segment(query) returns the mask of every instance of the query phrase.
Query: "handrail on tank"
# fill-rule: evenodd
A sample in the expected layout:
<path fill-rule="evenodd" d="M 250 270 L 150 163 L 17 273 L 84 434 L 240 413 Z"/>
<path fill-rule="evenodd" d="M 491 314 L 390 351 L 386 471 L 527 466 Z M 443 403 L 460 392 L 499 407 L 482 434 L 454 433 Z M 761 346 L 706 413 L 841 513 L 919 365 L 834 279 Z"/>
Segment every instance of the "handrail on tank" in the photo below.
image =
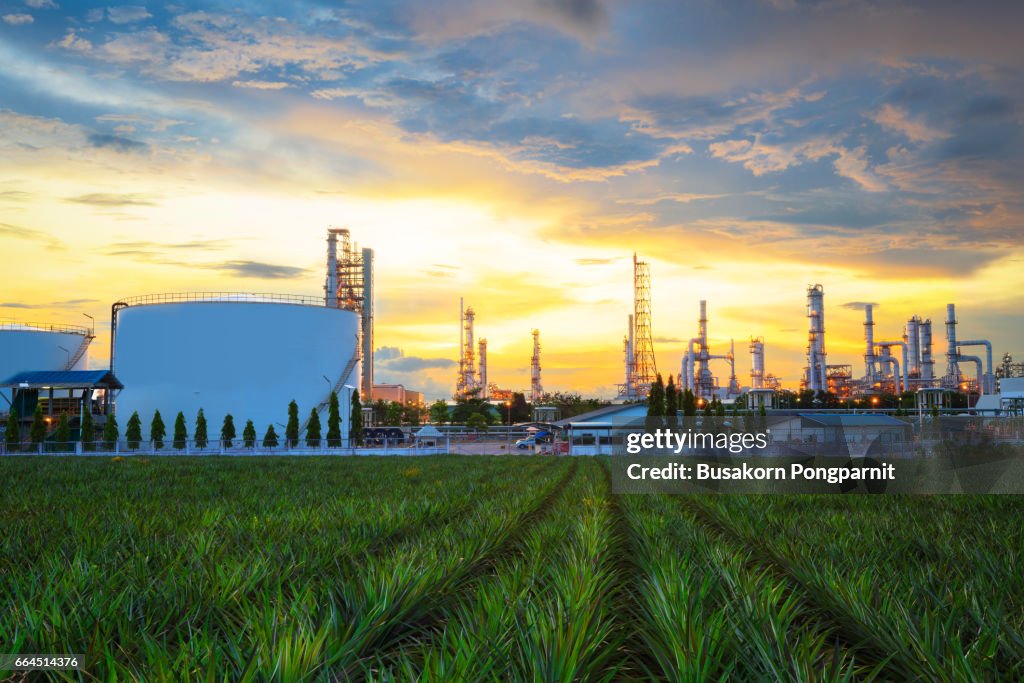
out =
<path fill-rule="evenodd" d="M 0 320 L 0 330 L 14 330 L 51 332 L 67 334 L 73 334 L 85 336 L 91 336 L 93 332 L 88 328 L 83 326 L 69 325 L 60 325 L 47 323 L 25 322 L 9 319 Z"/>
<path fill-rule="evenodd" d="M 322 296 L 255 292 L 184 292 L 182 293 L 163 293 L 134 296 L 118 299 L 116 303 L 127 306 L 184 302 L 203 302 L 268 303 L 289 303 L 305 305 L 324 306 L 324 300 Z"/>

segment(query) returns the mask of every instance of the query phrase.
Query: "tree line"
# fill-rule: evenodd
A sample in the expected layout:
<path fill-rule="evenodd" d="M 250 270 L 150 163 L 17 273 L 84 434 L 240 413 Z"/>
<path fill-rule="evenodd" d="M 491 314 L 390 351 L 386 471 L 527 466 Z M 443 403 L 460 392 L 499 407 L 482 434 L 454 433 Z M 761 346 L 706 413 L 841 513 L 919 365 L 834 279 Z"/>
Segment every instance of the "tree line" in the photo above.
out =
<path fill-rule="evenodd" d="M 340 447 L 342 443 L 340 406 L 337 394 L 332 392 L 329 399 L 326 436 L 322 434 L 322 425 L 317 407 L 312 408 L 306 425 L 304 439 L 306 446 L 316 448 L 325 440 L 327 447 Z M 37 401 L 29 431 L 30 450 L 37 450 L 47 440 L 48 430 L 41 403 Z M 358 390 L 353 390 L 348 438 L 351 444 L 363 445 L 362 407 Z M 300 444 L 299 407 L 293 399 L 288 405 L 284 439 L 290 448 Z M 126 422 L 124 437 L 128 450 L 137 450 L 142 444 L 142 419 L 136 410 Z M 79 439 L 84 451 L 94 451 L 97 445 L 93 416 L 89 410 L 82 414 Z M 13 407 L 8 418 L 5 439 L 8 452 L 16 452 L 22 447 L 19 417 Z M 167 436 L 167 429 L 160 411 L 156 410 L 151 418 L 149 436 L 153 449 L 164 449 Z M 61 413 L 51 439 L 55 448 L 65 449 L 72 443 L 70 422 L 67 413 Z M 179 411 L 174 421 L 171 447 L 183 451 L 188 446 L 189 434 L 184 412 Z M 114 448 L 120 437 L 120 431 L 116 415 L 112 412 L 106 416 L 100 444 L 108 450 Z M 196 416 L 192 439 L 195 448 L 203 449 L 209 446 L 208 423 L 201 407 Z M 238 436 L 233 415 L 229 413 L 224 417 L 220 432 L 219 444 L 225 448 L 232 448 Z M 240 441 L 244 448 L 256 448 L 257 434 L 253 420 L 247 420 L 243 428 Z M 281 441 L 272 423 L 267 428 L 260 442 L 263 448 L 277 448 Z"/>

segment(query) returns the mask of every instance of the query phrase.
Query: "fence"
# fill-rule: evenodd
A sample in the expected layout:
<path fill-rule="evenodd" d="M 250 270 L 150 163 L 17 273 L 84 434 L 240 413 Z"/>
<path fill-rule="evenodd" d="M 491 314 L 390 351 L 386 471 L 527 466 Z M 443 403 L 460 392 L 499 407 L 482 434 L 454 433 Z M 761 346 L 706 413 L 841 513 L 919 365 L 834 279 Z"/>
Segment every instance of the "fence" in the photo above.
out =
<path fill-rule="evenodd" d="M 361 455 L 434 455 L 448 452 L 446 442 L 428 444 L 416 442 L 389 443 L 387 439 L 379 445 L 359 447 L 337 446 L 327 446 L 325 438 L 316 446 L 308 446 L 306 440 L 301 440 L 297 445 L 290 445 L 282 438 L 277 446 L 263 446 L 260 438 L 251 446 L 246 446 L 244 439 L 233 439 L 230 444 L 216 440 L 207 443 L 200 448 L 193 439 L 177 445 L 171 440 L 164 440 L 159 447 L 152 441 L 134 443 L 120 439 L 112 443 L 100 441 L 89 444 L 78 442 L 66 442 L 20 443 L 12 448 L 7 443 L 0 443 L 0 455 L 109 456 L 132 456 L 139 455 L 162 456 L 239 456 L 288 455 L 307 456 L 334 455 L 344 456 Z"/>

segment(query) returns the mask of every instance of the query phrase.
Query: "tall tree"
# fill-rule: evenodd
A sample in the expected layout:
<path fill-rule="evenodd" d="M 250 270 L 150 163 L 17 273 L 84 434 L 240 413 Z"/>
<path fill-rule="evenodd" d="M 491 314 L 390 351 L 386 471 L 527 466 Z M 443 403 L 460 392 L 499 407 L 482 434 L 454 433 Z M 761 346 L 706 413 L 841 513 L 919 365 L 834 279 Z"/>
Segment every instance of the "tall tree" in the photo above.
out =
<path fill-rule="evenodd" d="M 203 409 L 199 408 L 197 415 L 194 439 L 196 448 L 203 449 L 207 447 L 208 443 L 208 432 L 207 421 Z"/>
<path fill-rule="evenodd" d="M 278 437 L 273 425 L 269 425 L 265 433 L 262 443 L 263 448 L 276 448 L 278 445 Z"/>
<path fill-rule="evenodd" d="M 163 421 L 159 410 L 156 410 L 151 423 L 150 432 L 151 441 L 154 449 L 162 449 L 164 445 L 164 439 L 166 435 L 166 427 Z"/>
<path fill-rule="evenodd" d="M 363 437 L 363 427 L 362 406 L 358 389 L 353 390 L 351 405 L 349 432 L 349 440 L 352 447 L 362 445 Z"/>
<path fill-rule="evenodd" d="M 8 418 L 5 436 L 6 450 L 9 453 L 19 451 L 21 438 L 20 433 L 20 425 L 16 409 L 12 405 Z"/>
<path fill-rule="evenodd" d="M 291 447 L 298 446 L 299 432 L 298 405 L 293 399 L 288 406 L 288 417 L 285 432 L 286 443 Z"/>
<path fill-rule="evenodd" d="M 532 409 L 529 403 L 526 401 L 525 394 L 520 392 L 514 392 L 510 408 L 511 418 L 513 423 L 525 422 L 531 420 L 532 416 Z"/>
<path fill-rule="evenodd" d="M 71 449 L 71 433 L 69 420 L 66 412 L 62 412 L 58 420 L 57 426 L 54 434 L 55 450 L 64 452 Z"/>
<path fill-rule="evenodd" d="M 373 423 L 376 425 L 384 425 L 387 419 L 388 402 L 383 399 L 378 399 L 372 403 L 373 415 Z"/>
<path fill-rule="evenodd" d="M 445 424 L 449 419 L 448 407 L 445 401 L 439 399 L 430 406 L 429 413 L 429 418 L 431 423 L 439 425 Z"/>
<path fill-rule="evenodd" d="M 421 404 L 415 403 L 409 403 L 404 406 L 403 409 L 402 421 L 407 424 L 415 426 L 420 425 L 425 411 Z"/>
<path fill-rule="evenodd" d="M 142 437 L 141 434 L 141 420 L 136 410 L 129 419 L 126 426 L 126 445 L 129 450 L 134 450 L 139 448 Z"/>
<path fill-rule="evenodd" d="M 312 408 L 306 430 L 306 443 L 307 447 L 315 448 L 319 447 L 321 439 L 321 422 L 316 408 Z"/>
<path fill-rule="evenodd" d="M 80 421 L 80 439 L 82 443 L 84 451 L 94 451 L 95 431 L 91 407 L 91 401 L 87 401 L 85 408 Z"/>
<path fill-rule="evenodd" d="M 326 438 L 328 447 L 335 448 L 341 446 L 341 424 L 339 400 L 337 394 L 332 391 L 330 395 L 328 413 L 328 428 Z"/>
<path fill-rule="evenodd" d="M 255 447 L 256 437 L 257 439 L 256 431 L 252 419 L 248 420 L 243 430 L 242 436 L 245 448 L 251 449 Z"/>
<path fill-rule="evenodd" d="M 233 445 L 233 441 L 236 436 L 236 429 L 233 421 L 233 417 L 230 413 L 225 415 L 223 422 L 220 436 L 222 445 L 225 448 L 231 448 Z"/>
<path fill-rule="evenodd" d="M 472 413 L 466 421 L 466 427 L 475 431 L 488 431 L 488 422 L 485 416 L 480 413 Z"/>
<path fill-rule="evenodd" d="M 390 426 L 397 426 L 401 424 L 403 413 L 403 407 L 401 403 L 395 401 L 391 401 L 387 403 L 383 424 Z"/>
<path fill-rule="evenodd" d="M 693 417 L 697 415 L 697 401 L 693 392 L 687 387 L 682 394 L 682 405 L 683 415 L 686 417 Z"/>
<path fill-rule="evenodd" d="M 33 420 L 30 429 L 30 440 L 32 445 L 37 448 L 45 439 L 47 430 L 43 415 L 41 403 L 37 401 L 33 415 Z"/>
<path fill-rule="evenodd" d="M 663 416 L 665 413 L 665 388 L 663 380 L 659 372 L 655 381 L 651 385 L 647 402 L 647 416 Z"/>
<path fill-rule="evenodd" d="M 173 447 L 179 450 L 186 449 L 188 435 L 185 418 L 183 412 L 179 411 L 175 420 L 173 440 Z"/>
<path fill-rule="evenodd" d="M 678 409 L 678 396 L 672 375 L 670 375 L 665 388 L 665 415 L 669 417 L 674 424 Z"/>
<path fill-rule="evenodd" d="M 115 413 L 110 410 L 105 417 L 103 433 L 103 440 L 104 446 L 107 450 L 111 450 L 115 449 L 117 441 L 119 437 L 119 429 Z"/>

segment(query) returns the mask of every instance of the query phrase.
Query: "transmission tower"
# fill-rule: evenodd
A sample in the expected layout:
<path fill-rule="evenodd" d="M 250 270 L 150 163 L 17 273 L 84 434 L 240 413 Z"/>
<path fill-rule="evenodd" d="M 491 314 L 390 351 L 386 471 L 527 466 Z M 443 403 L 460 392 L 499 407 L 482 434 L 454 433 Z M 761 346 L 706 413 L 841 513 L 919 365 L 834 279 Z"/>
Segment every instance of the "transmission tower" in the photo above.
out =
<path fill-rule="evenodd" d="M 531 358 L 531 403 L 539 403 L 543 394 L 543 388 L 541 382 L 540 347 L 539 336 L 539 330 L 535 329 L 532 331 L 533 341 L 533 354 Z"/>
<path fill-rule="evenodd" d="M 634 270 L 634 323 L 633 372 L 634 394 L 638 397 L 646 397 L 650 390 L 650 386 L 656 379 L 657 371 L 654 353 L 651 325 L 651 291 L 649 263 L 637 260 L 635 252 L 633 256 Z"/>

